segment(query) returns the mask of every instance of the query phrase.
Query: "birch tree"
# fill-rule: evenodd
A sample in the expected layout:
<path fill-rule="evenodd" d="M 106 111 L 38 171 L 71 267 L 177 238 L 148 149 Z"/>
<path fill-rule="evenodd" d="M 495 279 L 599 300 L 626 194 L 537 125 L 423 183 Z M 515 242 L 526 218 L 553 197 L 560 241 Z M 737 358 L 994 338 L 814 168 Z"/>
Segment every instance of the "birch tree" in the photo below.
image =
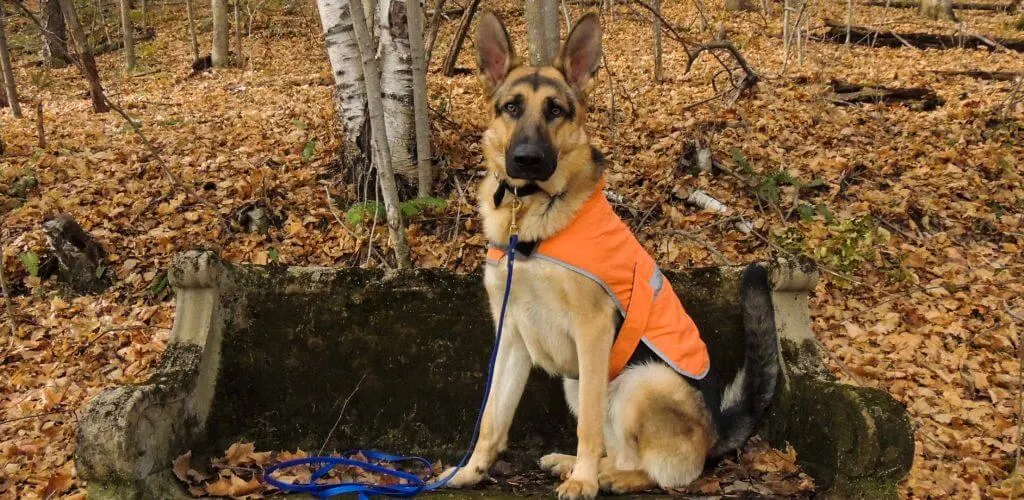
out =
<path fill-rule="evenodd" d="M 136 66 L 136 60 L 134 48 L 134 36 L 130 13 L 130 7 L 129 0 L 120 0 L 120 13 L 122 24 L 123 47 L 126 69 L 130 71 L 134 70 Z"/>
<path fill-rule="evenodd" d="M 348 4 L 361 57 L 374 149 L 374 164 L 378 171 L 378 181 L 383 195 L 391 241 L 395 251 L 397 264 L 400 269 L 410 267 L 411 263 L 394 174 L 390 162 L 391 157 L 384 117 L 379 70 L 373 47 L 360 0 L 349 0 Z"/>
<path fill-rule="evenodd" d="M 318 0 L 318 7 L 324 32 L 325 42 L 335 84 L 334 99 L 336 111 L 342 132 L 341 158 L 349 171 L 349 180 L 355 182 L 363 178 L 367 165 L 368 149 L 365 145 L 368 138 L 367 97 L 359 49 L 347 0 Z"/>
<path fill-rule="evenodd" d="M 379 51 L 381 74 L 380 81 L 383 106 L 383 116 L 387 133 L 391 157 L 391 166 L 396 173 L 407 179 L 417 179 L 416 163 L 414 158 L 415 140 L 413 90 L 410 45 L 405 0 L 378 0 L 379 36 Z"/>
<path fill-rule="evenodd" d="M 922 0 L 919 12 L 921 16 L 929 19 L 940 20 L 945 20 L 956 21 L 956 17 L 954 13 L 952 0 Z"/>
<path fill-rule="evenodd" d="M 527 37 L 530 60 L 531 65 L 551 65 L 558 52 L 560 43 L 558 0 L 525 0 L 525 15 L 527 27 Z"/>
<path fill-rule="evenodd" d="M 12 66 L 5 33 L 5 16 L 2 3 L 0 3 L 0 69 L 2 72 L 6 95 L 8 103 L 15 118 L 21 118 L 22 114 L 18 98 Z"/>
<path fill-rule="evenodd" d="M 418 179 L 418 197 L 430 197 L 433 175 L 432 158 L 430 143 L 430 128 L 428 112 L 426 73 L 426 59 L 422 8 L 419 0 L 406 0 L 406 7 L 408 20 L 413 82 L 413 93 Z"/>
<path fill-rule="evenodd" d="M 69 61 L 67 42 L 67 35 L 64 18 L 57 0 L 41 0 L 40 5 L 42 13 L 41 22 L 43 28 L 42 39 L 42 56 L 45 66 L 52 68 L 65 67 Z"/>
<path fill-rule="evenodd" d="M 224 67 L 229 65 L 229 40 L 228 23 L 227 0 L 212 0 L 213 45 L 211 55 L 211 62 L 214 67 Z"/>
<path fill-rule="evenodd" d="M 91 46 L 80 23 L 72 0 L 58 0 L 67 26 L 78 50 L 81 69 L 89 84 L 94 111 L 100 113 L 110 111 L 100 82 L 98 70 L 93 55 Z"/>

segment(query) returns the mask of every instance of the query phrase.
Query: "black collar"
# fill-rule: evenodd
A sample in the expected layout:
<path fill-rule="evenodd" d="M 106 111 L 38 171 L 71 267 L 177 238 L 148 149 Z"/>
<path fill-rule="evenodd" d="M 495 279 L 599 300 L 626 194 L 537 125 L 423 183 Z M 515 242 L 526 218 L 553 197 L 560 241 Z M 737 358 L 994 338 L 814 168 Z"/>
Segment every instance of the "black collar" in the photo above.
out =
<path fill-rule="evenodd" d="M 518 241 L 516 247 L 516 253 L 521 256 L 530 257 L 534 252 L 541 242 L 537 241 Z M 492 242 L 489 245 L 499 248 L 507 253 L 509 249 L 507 245 L 499 245 Z"/>
<path fill-rule="evenodd" d="M 543 191 L 539 185 L 535 183 L 529 183 L 520 187 L 511 186 L 506 180 L 500 180 L 498 187 L 493 196 L 493 200 L 495 208 L 500 206 L 505 196 L 506 192 L 512 193 L 516 196 L 521 197 L 527 196 Z"/>

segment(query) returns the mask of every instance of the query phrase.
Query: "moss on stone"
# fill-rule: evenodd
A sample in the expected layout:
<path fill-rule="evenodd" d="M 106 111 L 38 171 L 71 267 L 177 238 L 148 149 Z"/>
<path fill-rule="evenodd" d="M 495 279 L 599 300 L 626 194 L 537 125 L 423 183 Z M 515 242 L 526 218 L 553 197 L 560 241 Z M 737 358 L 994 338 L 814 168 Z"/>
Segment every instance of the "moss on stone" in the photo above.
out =
<path fill-rule="evenodd" d="M 790 373 L 788 385 L 778 394 L 765 423 L 766 434 L 774 446 L 782 447 L 789 443 L 796 449 L 798 461 L 802 468 L 816 480 L 818 486 L 838 498 L 896 498 L 896 485 L 909 471 L 913 458 L 913 431 L 904 408 L 885 392 L 876 389 L 850 386 L 820 379 L 806 374 Z"/>

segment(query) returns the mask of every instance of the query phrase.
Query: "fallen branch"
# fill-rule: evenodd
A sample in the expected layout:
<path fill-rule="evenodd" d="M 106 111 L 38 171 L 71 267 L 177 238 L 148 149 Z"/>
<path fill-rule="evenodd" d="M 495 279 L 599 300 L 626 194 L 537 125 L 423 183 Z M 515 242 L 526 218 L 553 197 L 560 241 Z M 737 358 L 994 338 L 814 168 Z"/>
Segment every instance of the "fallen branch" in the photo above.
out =
<path fill-rule="evenodd" d="M 1013 12 L 1016 8 L 1016 4 L 1011 2 L 1007 4 L 993 3 L 967 2 L 953 2 L 952 6 L 954 10 L 972 10 L 995 11 Z M 902 0 L 870 0 L 860 3 L 860 5 L 869 6 L 899 8 L 904 9 L 911 8 L 916 9 L 920 8 L 920 1 Z"/>
<path fill-rule="evenodd" d="M 850 27 L 851 43 L 858 45 L 890 47 L 911 47 L 919 49 L 931 48 L 940 50 L 959 49 L 963 48 L 1013 51 L 1024 51 L 1024 39 L 1004 39 L 963 32 L 958 34 L 946 35 L 927 33 L 899 33 L 882 31 L 866 27 L 855 27 Z M 825 25 L 830 29 L 818 40 L 835 43 L 845 43 L 847 30 L 846 26 L 829 22 Z"/>
<path fill-rule="evenodd" d="M 120 106 L 116 104 L 104 95 L 103 97 L 106 104 L 111 109 L 118 113 L 129 125 L 137 135 L 155 159 L 163 172 L 172 182 L 177 188 L 197 202 L 208 208 L 212 213 L 217 218 L 226 234 L 231 232 L 231 228 L 229 222 L 220 214 L 218 206 L 202 197 L 192 188 L 184 184 L 182 180 L 176 175 L 157 150 L 144 134 L 141 129 Z"/>
<path fill-rule="evenodd" d="M 833 80 L 831 93 L 825 96 L 826 101 L 839 105 L 850 105 L 860 103 L 910 103 L 912 109 L 923 111 L 932 111 L 944 103 L 932 89 L 916 87 L 904 88 L 892 88 L 877 86 L 862 86 Z"/>
<path fill-rule="evenodd" d="M 964 76 L 983 80 L 996 81 L 1015 81 L 1017 78 L 1024 77 L 1024 72 L 994 71 L 993 72 L 976 70 L 954 71 L 933 70 L 930 72 L 945 76 Z"/>

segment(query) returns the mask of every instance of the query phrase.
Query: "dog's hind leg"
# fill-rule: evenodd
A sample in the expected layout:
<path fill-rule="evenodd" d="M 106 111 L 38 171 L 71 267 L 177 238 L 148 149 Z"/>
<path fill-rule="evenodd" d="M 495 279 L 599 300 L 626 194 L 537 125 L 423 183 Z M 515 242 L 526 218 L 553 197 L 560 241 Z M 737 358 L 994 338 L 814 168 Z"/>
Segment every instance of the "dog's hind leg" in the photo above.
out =
<path fill-rule="evenodd" d="M 614 459 L 614 466 L 602 470 L 599 480 L 602 489 L 616 493 L 640 492 L 658 486 L 664 488 L 683 488 L 701 475 L 706 456 L 715 438 L 709 415 L 699 394 L 668 366 L 660 364 L 647 364 L 629 368 L 613 383 L 609 415 L 609 453 Z"/>

